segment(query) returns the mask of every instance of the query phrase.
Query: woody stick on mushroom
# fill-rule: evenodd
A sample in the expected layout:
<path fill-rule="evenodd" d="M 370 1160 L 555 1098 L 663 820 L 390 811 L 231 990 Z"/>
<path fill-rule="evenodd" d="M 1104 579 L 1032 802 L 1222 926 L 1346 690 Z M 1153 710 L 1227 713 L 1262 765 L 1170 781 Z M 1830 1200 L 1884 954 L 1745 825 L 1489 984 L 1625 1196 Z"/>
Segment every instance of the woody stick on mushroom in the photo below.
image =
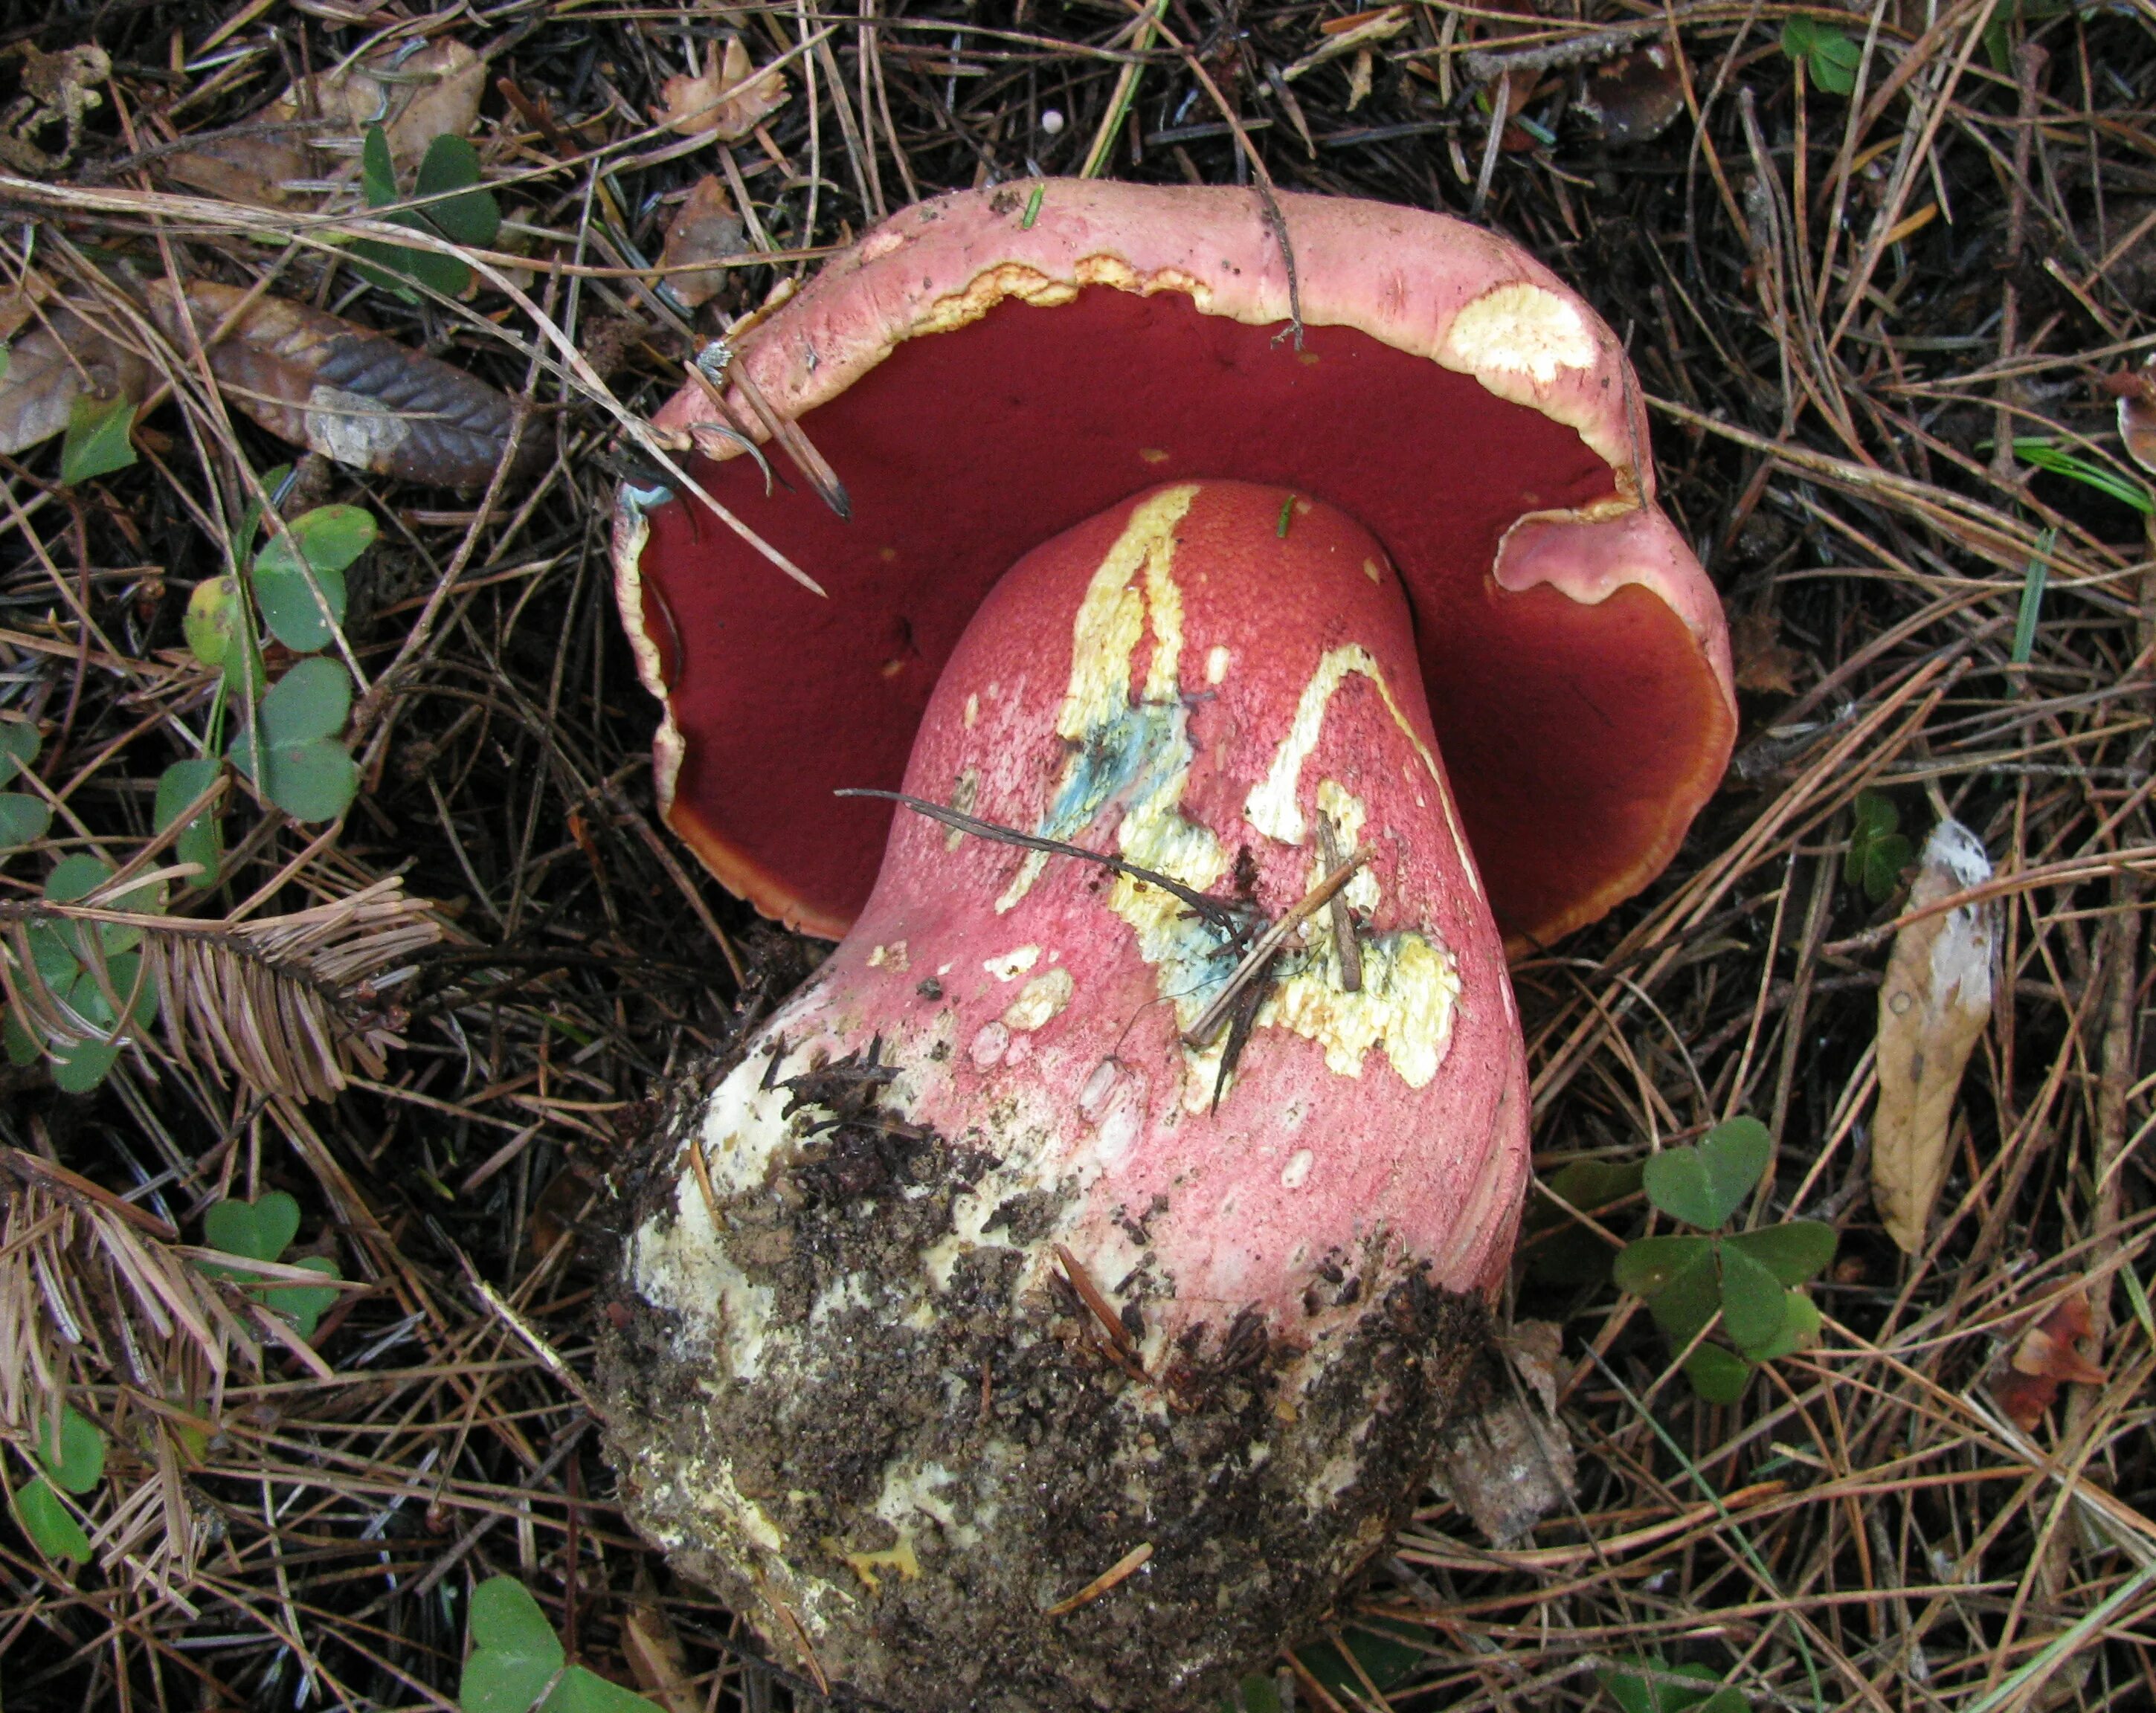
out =
<path fill-rule="evenodd" d="M 800 588 L 693 500 L 631 495 L 617 525 L 619 593 L 649 686 L 666 702 L 655 765 L 669 823 L 760 910 L 840 941 L 816 976 L 732 1057 L 677 1086 L 633 1212 L 602 1374 L 629 1515 L 811 1672 L 907 1708 L 1191 1705 L 1310 1628 L 1386 1539 L 1424 1481 L 1509 1259 L 1527 1164 L 1524 1058 L 1503 955 L 1589 921 L 1660 872 L 1727 762 L 1734 717 L 1719 604 L 1652 497 L 1641 413 L 1617 342 L 1577 298 L 1510 244 L 1449 219 L 1361 202 L 1281 196 L 1281 227 L 1250 193 L 1053 182 L 925 203 L 880 227 L 741 342 L 721 383 L 690 388 L 659 419 L 716 454 L 790 423 L 844 481 L 847 519 L 783 455 L 698 464 L 699 480 L 829 592 Z M 900 812 L 854 787 L 900 791 L 941 813 Z"/>

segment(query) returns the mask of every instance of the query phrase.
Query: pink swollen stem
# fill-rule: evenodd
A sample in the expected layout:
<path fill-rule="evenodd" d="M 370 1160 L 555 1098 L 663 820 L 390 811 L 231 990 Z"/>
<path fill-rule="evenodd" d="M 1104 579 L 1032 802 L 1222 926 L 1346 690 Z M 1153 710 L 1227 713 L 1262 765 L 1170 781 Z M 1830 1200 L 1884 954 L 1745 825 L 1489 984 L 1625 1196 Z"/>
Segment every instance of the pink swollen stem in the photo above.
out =
<path fill-rule="evenodd" d="M 1194 481 L 1142 493 L 1034 551 L 995 587 L 957 644 L 920 726 L 905 789 L 993 823 L 1106 851 L 1238 906 L 1260 928 L 1301 904 L 1328 871 L 1319 828 L 1365 859 L 1343 889 L 1360 946 L 1360 984 L 1343 986 L 1332 911 L 1312 908 L 1260 979 L 1255 1025 L 1224 1083 L 1231 1027 L 1188 1041 L 1246 949 L 1167 890 L 1091 864 L 1016 849 L 901 811 L 867 906 L 830 958 L 678 1127 L 639 1208 L 624 1270 L 634 1294 L 608 1359 L 622 1406 L 612 1427 L 639 1523 L 833 1676 L 904 1705 L 970 1705 L 964 1664 L 1039 1682 L 1037 1705 L 1130 1705 L 1143 1681 L 1177 1705 L 1312 1625 L 1418 1492 L 1478 1322 L 1510 1255 L 1527 1162 L 1522 1047 L 1499 940 L 1435 751 L 1407 603 L 1380 547 L 1344 514 L 1276 487 Z M 1081 1608 L 1048 1609 L 1145 1543 L 1144 1567 Z"/>

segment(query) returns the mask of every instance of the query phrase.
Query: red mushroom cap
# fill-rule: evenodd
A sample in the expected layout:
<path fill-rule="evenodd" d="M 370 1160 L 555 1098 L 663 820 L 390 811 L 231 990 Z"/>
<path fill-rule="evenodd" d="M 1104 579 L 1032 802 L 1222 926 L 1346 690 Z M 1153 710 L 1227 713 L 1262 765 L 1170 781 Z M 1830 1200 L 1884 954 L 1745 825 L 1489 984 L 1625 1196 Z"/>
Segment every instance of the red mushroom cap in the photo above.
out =
<path fill-rule="evenodd" d="M 693 498 L 623 513 L 617 539 L 618 589 L 648 684 L 668 702 L 656 772 L 668 821 L 727 885 L 788 924 L 835 938 L 860 910 L 875 879 L 889 807 L 831 797 L 836 787 L 896 785 L 944 661 L 992 583 L 1028 549 L 1143 487 L 1164 480 L 1225 478 L 1283 485 L 1336 505 L 1371 529 L 1400 572 L 1412 606 L 1432 718 L 1501 929 L 1515 942 L 1545 941 L 1597 916 L 1659 873 L 1724 770 L 1735 726 L 1725 631 L 1717 597 L 1683 541 L 1654 506 L 1644 415 L 1619 343 L 1581 300 L 1509 241 L 1447 218 L 1368 202 L 1283 194 L 1277 226 L 1255 192 L 1055 181 L 939 197 L 886 221 L 742 340 L 737 361 L 776 413 L 797 420 L 850 490 L 851 521 L 841 521 L 778 454 L 773 495 L 752 459 L 696 464 L 696 479 L 830 592 L 825 601 L 788 580 Z M 704 389 L 691 387 L 658 420 L 675 430 L 718 418 Z M 758 421 L 737 384 L 729 396 L 738 423 Z M 1298 300 L 1301 337 L 1284 336 Z"/>

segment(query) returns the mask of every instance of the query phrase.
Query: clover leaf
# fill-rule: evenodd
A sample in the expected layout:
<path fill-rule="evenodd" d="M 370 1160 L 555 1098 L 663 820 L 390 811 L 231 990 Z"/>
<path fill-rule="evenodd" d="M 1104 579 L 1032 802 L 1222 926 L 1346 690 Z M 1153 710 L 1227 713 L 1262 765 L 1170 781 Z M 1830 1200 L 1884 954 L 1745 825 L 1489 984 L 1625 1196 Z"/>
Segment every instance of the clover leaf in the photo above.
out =
<path fill-rule="evenodd" d="M 472 1649 L 461 1673 L 458 1699 L 464 1713 L 527 1713 L 544 1694 L 544 1713 L 656 1713 L 651 1702 L 579 1665 L 568 1665 L 563 1647 L 531 1592 L 511 1577 L 496 1576 L 479 1585 L 473 1592 L 468 1626 Z"/>
<path fill-rule="evenodd" d="M 1697 1146 L 1668 1148 L 1648 1160 L 1643 1172 L 1643 1187 L 1651 1203 L 1671 1217 L 1702 1228 L 1713 1229 L 1724 1223 L 1758 1184 L 1773 1151 L 1772 1137 L 1758 1119 L 1739 1116 L 1714 1126 Z"/>
<path fill-rule="evenodd" d="M 20 792 L 0 792 L 0 852 L 23 849 L 44 835 L 50 825 L 52 809 L 44 800 Z"/>
<path fill-rule="evenodd" d="M 117 1062 L 124 1034 L 145 1031 L 155 1021 L 158 1001 L 156 984 L 146 977 L 139 951 L 141 929 L 124 924 L 44 921 L 30 923 L 25 931 L 33 966 L 48 990 L 72 1016 L 61 1033 L 82 1038 L 39 1040 L 11 1009 L 6 1031 L 6 1052 L 13 1063 L 30 1064 L 41 1053 L 50 1060 L 54 1083 L 66 1093 L 85 1093 L 99 1085 Z M 76 853 L 55 864 L 43 888 L 44 899 L 55 903 L 76 903 L 106 885 L 116 872 L 110 864 L 88 853 Z M 162 893 L 152 883 L 106 901 L 114 910 L 153 913 L 162 906 Z"/>
<path fill-rule="evenodd" d="M 1861 59 L 1861 47 L 1841 30 L 1809 17 L 1796 17 L 1785 23 L 1780 39 L 1784 55 L 1802 67 L 1810 79 L 1820 90 L 1845 95 L 1852 91 Z"/>
<path fill-rule="evenodd" d="M 22 792 L 0 792 L 0 853 L 22 848 L 41 838 L 50 824 L 52 810 L 43 798 Z M 28 769 L 41 746 L 36 726 L 20 721 L 0 721 L 0 785 L 4 785 Z"/>
<path fill-rule="evenodd" d="M 107 1444 L 101 1428 L 71 1406 L 64 1406 L 57 1423 L 47 1416 L 38 1421 L 33 1459 L 41 1473 L 11 1493 L 12 1505 L 18 1521 L 41 1553 L 55 1562 L 78 1564 L 90 1557 L 90 1544 L 81 1526 L 55 1490 L 79 1496 L 90 1493 L 103 1479 Z"/>
<path fill-rule="evenodd" d="M 39 1475 L 13 1491 L 11 1499 L 17 1521 L 38 1549 L 49 1559 L 77 1565 L 90 1557 L 90 1544 L 85 1532 L 44 1477 Z"/>
<path fill-rule="evenodd" d="M 309 653 L 325 648 L 346 615 L 347 597 L 344 572 L 375 540 L 377 527 L 371 513 L 356 506 L 339 505 L 316 508 L 293 520 L 264 546 L 254 563 L 254 592 L 270 633 L 297 653 Z"/>
<path fill-rule="evenodd" d="M 264 677 L 259 647 L 248 621 L 244 597 L 238 579 L 228 575 L 205 580 L 193 589 L 182 619 L 182 634 L 191 652 L 203 666 L 221 670 L 226 687 L 252 696 L 259 693 Z"/>
<path fill-rule="evenodd" d="M 331 821 L 350 805 L 357 788 L 357 770 L 345 746 L 333 738 L 349 718 L 352 685 L 349 675 L 340 662 L 317 656 L 300 659 L 264 696 L 252 726 L 236 734 L 228 753 L 237 770 L 254 782 L 273 804 L 300 822 Z"/>
<path fill-rule="evenodd" d="M 252 1203 L 230 1198 L 213 1205 L 204 1215 L 205 1243 L 225 1253 L 259 1262 L 276 1264 L 297 1233 L 300 1216 L 297 1201 L 282 1191 L 270 1191 Z M 312 1337 L 321 1316 L 335 1304 L 341 1294 L 335 1285 L 309 1286 L 264 1279 L 214 1263 L 204 1263 L 202 1269 L 212 1276 L 249 1280 L 248 1292 L 293 1324 L 301 1337 Z M 306 1257 L 291 1264 L 333 1280 L 341 1276 L 337 1263 L 326 1257 Z"/>
<path fill-rule="evenodd" d="M 1881 903 L 1892 894 L 1914 851 L 1909 839 L 1898 832 L 1899 813 L 1892 801 L 1877 792 L 1859 792 L 1853 803 L 1854 821 L 1849 849 L 1844 861 L 1844 878 L 1851 885 L 1861 887 L 1873 904 Z"/>
<path fill-rule="evenodd" d="M 169 765 L 159 777 L 152 811 L 153 831 L 164 833 L 218 778 L 222 764 L 213 756 L 188 758 Z M 223 847 L 223 821 L 207 810 L 191 818 L 175 839 L 172 854 L 178 861 L 198 864 L 203 871 L 195 884 L 206 888 L 214 884 L 218 875 Z"/>
<path fill-rule="evenodd" d="M 1706 1235 L 1665 1234 L 1635 1240 L 1617 1255 L 1612 1271 L 1619 1287 L 1643 1299 L 1658 1326 L 1686 1356 L 1685 1371 L 1697 1393 L 1711 1403 L 1734 1403 L 1755 1364 L 1793 1354 L 1816 1340 L 1822 1323 L 1815 1307 L 1799 1287 L 1825 1269 L 1835 1253 L 1836 1233 L 1820 1221 L 1798 1221 L 1729 1234 L 1720 1230 L 1759 1183 L 1772 1161 L 1772 1137 L 1758 1120 L 1739 1116 L 1716 1126 L 1696 1146 L 1669 1148 L 1646 1162 L 1640 1182 L 1651 1204 L 1666 1214 L 1700 1228 Z M 1717 1319 L 1735 1350 L 1702 1339 Z"/>
<path fill-rule="evenodd" d="M 130 440 L 136 409 L 135 402 L 121 395 L 104 398 L 86 392 L 75 399 L 70 411 L 61 451 L 61 481 L 71 486 L 132 465 L 138 459 Z"/>
<path fill-rule="evenodd" d="M 79 1495 L 90 1492 L 103 1478 L 107 1444 L 101 1428 L 71 1405 L 64 1405 L 57 1425 L 48 1416 L 40 1419 L 37 1457 L 49 1479 L 69 1493 Z"/>
<path fill-rule="evenodd" d="M 1638 1162 L 1615 1162 L 1589 1158 L 1570 1161 L 1548 1180 L 1552 1198 L 1534 1198 L 1529 1204 L 1524 1224 L 1531 1243 L 1527 1250 L 1528 1272 L 1537 1284 L 1559 1286 L 1598 1284 L 1609 1277 L 1611 1252 L 1604 1241 L 1572 1218 L 1567 1208 L 1591 1217 L 1640 1192 L 1643 1169 Z"/>
<path fill-rule="evenodd" d="M 362 146 L 362 188 L 369 208 L 393 210 L 382 217 L 389 223 L 475 248 L 490 245 L 500 233 L 500 207 L 491 192 L 480 187 L 480 163 L 469 141 L 446 134 L 434 138 L 422 162 L 413 195 L 429 200 L 419 208 L 393 208 L 401 200 L 386 134 L 379 125 L 368 127 Z M 361 274 L 373 284 L 409 299 L 414 296 L 406 282 L 413 280 L 446 297 L 460 296 L 472 284 L 470 266 L 454 256 L 371 240 L 357 240 L 352 246 Z"/>
<path fill-rule="evenodd" d="M 36 726 L 24 721 L 0 721 L 0 786 L 8 783 L 18 772 L 26 769 L 37 754 L 41 744 Z"/>
<path fill-rule="evenodd" d="M 296 1235 L 301 1218 L 297 1202 L 285 1192 L 271 1191 L 252 1203 L 229 1198 L 213 1205 L 204 1215 L 204 1239 L 212 1246 L 225 1253 L 261 1262 L 275 1263 Z"/>

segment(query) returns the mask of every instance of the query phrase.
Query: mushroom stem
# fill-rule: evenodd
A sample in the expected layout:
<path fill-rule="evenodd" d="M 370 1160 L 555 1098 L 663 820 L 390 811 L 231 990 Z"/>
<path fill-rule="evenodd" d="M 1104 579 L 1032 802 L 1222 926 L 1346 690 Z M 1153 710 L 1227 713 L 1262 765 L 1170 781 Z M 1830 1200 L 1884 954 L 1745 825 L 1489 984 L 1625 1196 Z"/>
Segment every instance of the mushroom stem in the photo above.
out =
<path fill-rule="evenodd" d="M 1190 481 L 1142 493 L 1034 550 L 997 584 L 957 644 L 921 720 L 906 795 L 948 811 L 897 818 L 866 908 L 825 963 L 716 1078 L 684 1085 L 639 1197 L 603 1364 L 614 1454 L 637 1525 L 753 1617 L 769 1639 L 877 1699 L 908 1709 L 1194 1706 L 1318 1622 L 1419 1492 L 1510 1252 L 1527 1165 L 1524 1059 L 1498 936 L 1437 758 L 1406 601 L 1376 541 L 1343 512 L 1275 487 Z M 1367 923 L 1352 991 L 1334 898 Z"/>

